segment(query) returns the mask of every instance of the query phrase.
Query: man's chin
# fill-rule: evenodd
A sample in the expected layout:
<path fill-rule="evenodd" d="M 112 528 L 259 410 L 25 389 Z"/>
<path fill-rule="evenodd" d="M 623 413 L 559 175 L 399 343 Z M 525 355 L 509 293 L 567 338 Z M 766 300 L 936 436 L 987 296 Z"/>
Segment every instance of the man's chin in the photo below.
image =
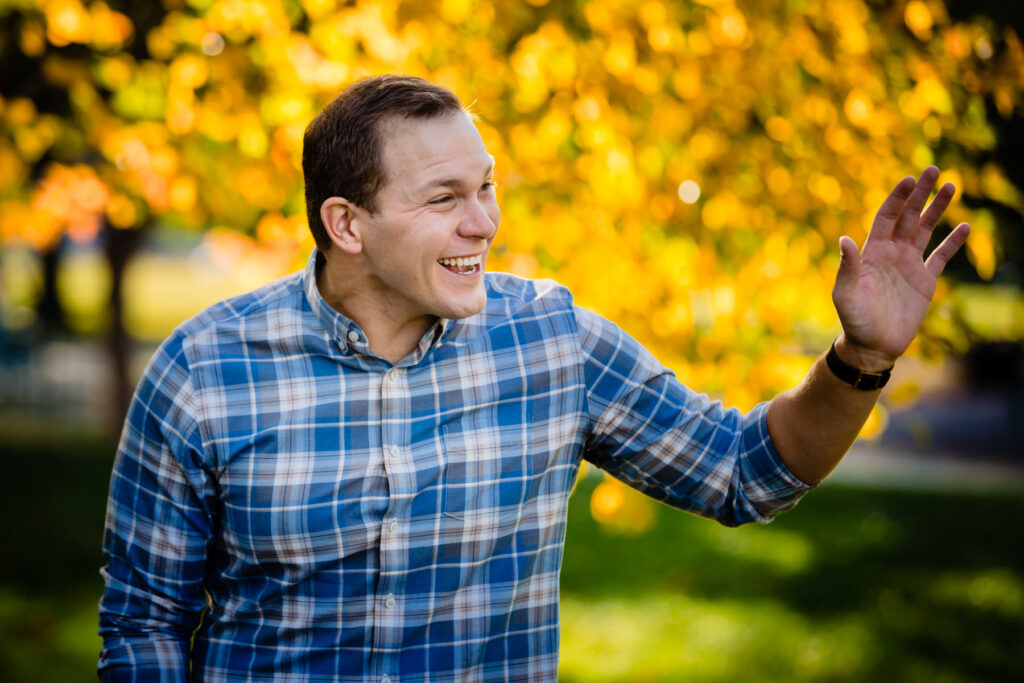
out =
<path fill-rule="evenodd" d="M 452 315 L 442 315 L 441 317 L 449 319 L 458 320 L 466 319 L 474 316 L 481 312 L 485 307 L 481 306 L 474 309 L 465 309 L 457 311 L 452 311 Z"/>
<path fill-rule="evenodd" d="M 484 309 L 486 302 L 486 295 L 482 293 L 478 300 L 459 302 L 450 302 L 442 311 L 438 313 L 438 317 L 457 320 L 471 317 L 478 314 Z"/>

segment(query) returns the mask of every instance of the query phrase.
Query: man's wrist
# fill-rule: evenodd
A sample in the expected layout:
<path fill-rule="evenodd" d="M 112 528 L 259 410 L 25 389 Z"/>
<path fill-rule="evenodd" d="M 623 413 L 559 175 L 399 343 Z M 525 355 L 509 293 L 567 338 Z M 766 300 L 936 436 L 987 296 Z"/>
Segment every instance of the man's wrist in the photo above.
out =
<path fill-rule="evenodd" d="M 863 346 L 849 340 L 843 332 L 832 342 L 836 354 L 840 360 L 865 372 L 880 373 L 893 368 L 896 358 L 884 353 Z"/>
<path fill-rule="evenodd" d="M 891 371 L 894 367 L 892 363 L 881 369 L 868 369 L 847 362 L 838 355 L 837 346 L 840 341 L 838 337 L 833 343 L 825 358 L 826 366 L 836 378 L 857 390 L 864 391 L 877 391 L 886 385 L 890 378 Z"/>

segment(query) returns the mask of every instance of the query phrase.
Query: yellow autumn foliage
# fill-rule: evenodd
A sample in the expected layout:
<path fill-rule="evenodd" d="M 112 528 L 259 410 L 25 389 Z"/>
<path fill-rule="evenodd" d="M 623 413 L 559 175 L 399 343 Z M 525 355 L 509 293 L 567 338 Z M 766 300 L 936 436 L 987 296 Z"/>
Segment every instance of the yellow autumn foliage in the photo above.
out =
<path fill-rule="evenodd" d="M 987 97 L 1004 117 L 1021 113 L 1024 53 L 1015 31 L 982 21 L 954 22 L 940 0 L 912 0 L 880 5 L 862 0 L 792 3 L 781 0 L 610 0 L 503 2 L 468 0 L 188 0 L 165 0 L 156 22 L 133 24 L 132 10 L 116 11 L 99 0 L 28 0 L 3 6 L 12 46 L 67 103 L 64 109 L 37 104 L 15 81 L 0 90 L 0 239 L 44 249 L 66 233 L 87 240 L 103 216 L 118 229 L 158 222 L 206 232 L 206 249 L 245 271 L 239 282 L 266 280 L 300 263 L 309 248 L 300 170 L 302 129 L 316 111 L 352 79 L 383 72 L 415 73 L 454 89 L 474 110 L 489 150 L 495 155 L 503 221 L 490 266 L 534 277 L 552 277 L 571 287 L 580 304 L 616 320 L 691 383 L 744 409 L 790 385 L 839 329 L 829 300 L 841 234 L 861 241 L 881 200 L 900 178 L 935 162 L 960 189 L 949 219 L 975 224 L 966 253 L 981 279 L 993 278 L 1001 261 L 1000 231 L 991 212 L 967 208 L 985 200 L 1024 212 L 1024 199 L 1000 167 L 972 162 L 996 143 L 984 110 Z M 954 287 L 947 287 L 925 334 L 956 349 L 965 336 Z"/>

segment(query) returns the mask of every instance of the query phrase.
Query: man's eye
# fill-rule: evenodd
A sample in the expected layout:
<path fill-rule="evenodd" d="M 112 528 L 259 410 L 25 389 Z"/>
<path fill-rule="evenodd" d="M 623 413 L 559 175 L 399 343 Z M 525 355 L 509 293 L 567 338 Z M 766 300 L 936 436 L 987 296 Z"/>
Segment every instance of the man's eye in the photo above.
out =
<path fill-rule="evenodd" d="M 444 195 L 431 200 L 428 203 L 432 205 L 438 205 L 446 203 L 452 200 L 452 195 Z"/>
<path fill-rule="evenodd" d="M 494 181 L 488 180 L 480 187 L 481 191 L 490 191 L 496 189 L 497 185 Z"/>

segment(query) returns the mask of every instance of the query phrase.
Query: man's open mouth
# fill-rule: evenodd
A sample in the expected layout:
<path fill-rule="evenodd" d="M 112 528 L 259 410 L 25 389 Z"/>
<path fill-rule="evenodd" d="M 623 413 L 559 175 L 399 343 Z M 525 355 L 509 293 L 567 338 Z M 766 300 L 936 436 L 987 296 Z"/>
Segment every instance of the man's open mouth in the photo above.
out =
<path fill-rule="evenodd" d="M 459 274 L 471 274 L 481 271 L 482 256 L 478 254 L 473 256 L 450 258 L 444 258 L 438 259 L 438 263 L 452 272 Z"/>

